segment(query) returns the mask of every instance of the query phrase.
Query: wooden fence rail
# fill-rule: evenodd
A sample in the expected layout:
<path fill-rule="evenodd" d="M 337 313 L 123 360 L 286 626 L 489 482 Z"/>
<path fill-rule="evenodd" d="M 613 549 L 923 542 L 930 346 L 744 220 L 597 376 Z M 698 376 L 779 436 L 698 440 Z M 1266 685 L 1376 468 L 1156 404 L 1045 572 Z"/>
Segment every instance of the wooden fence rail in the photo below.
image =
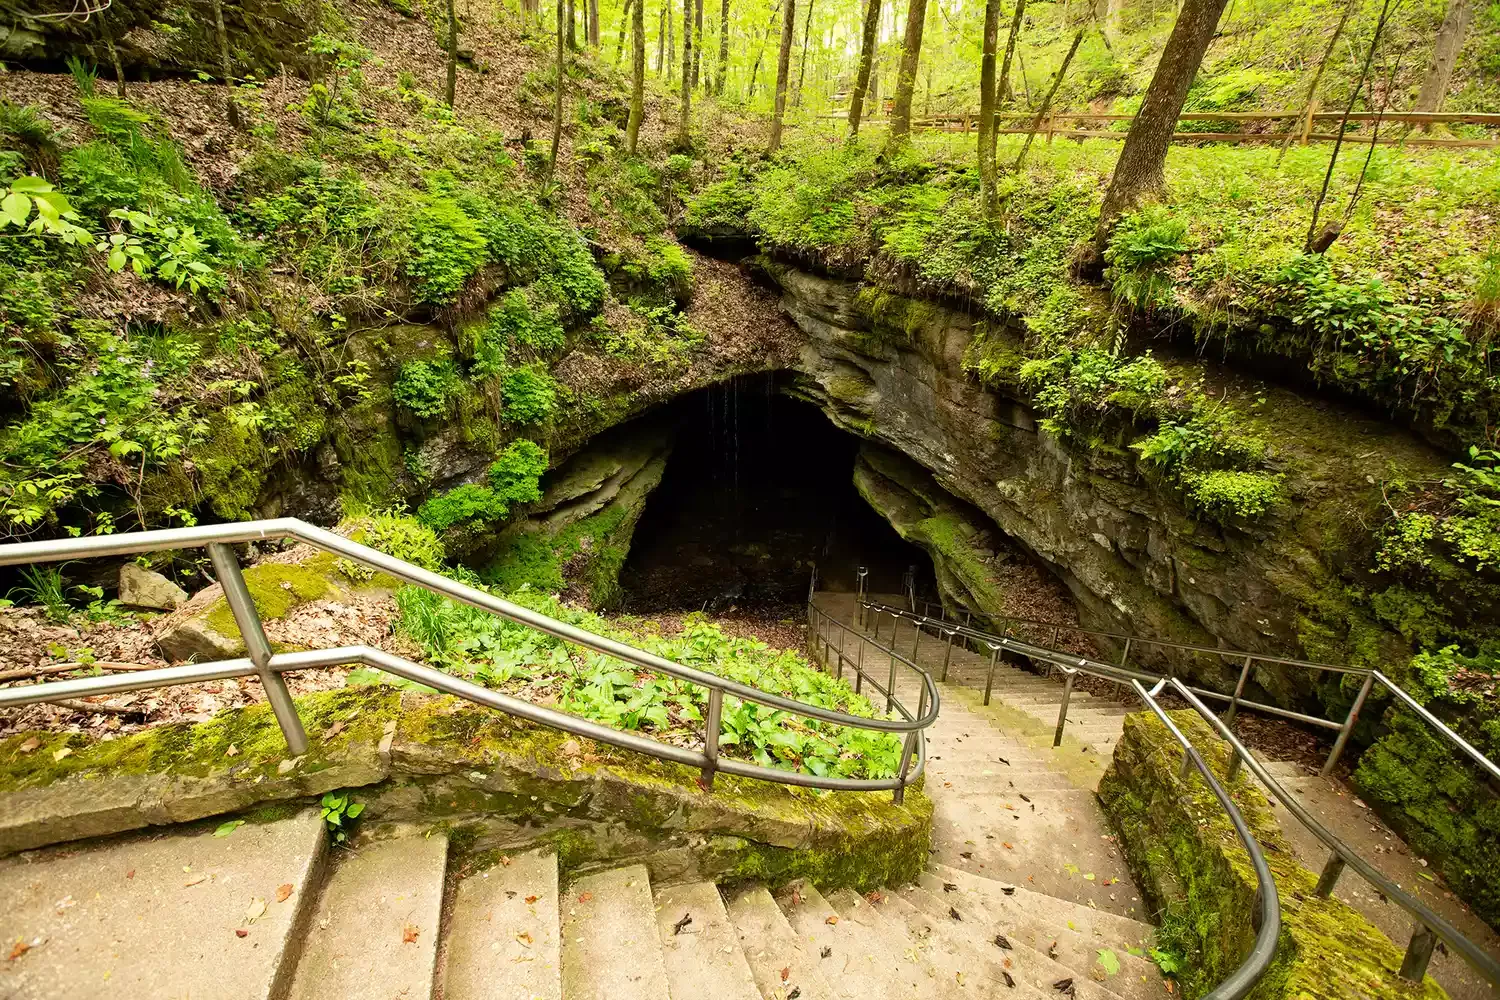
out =
<path fill-rule="evenodd" d="M 1178 122 L 1290 123 L 1290 127 L 1267 131 L 1203 132 L 1175 132 L 1173 142 L 1281 143 L 1289 133 L 1301 143 L 1337 140 L 1336 132 L 1313 131 L 1313 124 L 1338 123 L 1344 116 L 1339 112 L 1319 111 L 1315 108 L 1304 111 L 1183 113 Z M 1477 113 L 1355 112 L 1347 117 L 1351 124 L 1377 123 L 1395 128 L 1395 135 L 1377 139 L 1377 144 L 1437 147 L 1494 148 L 1500 145 L 1500 138 L 1437 138 L 1412 134 L 1413 127 L 1437 124 L 1469 124 L 1500 130 L 1500 113 Z M 1055 113 L 1044 118 L 1036 132 L 1050 143 L 1055 137 L 1124 139 L 1124 131 L 1107 128 L 1088 128 L 1079 126 L 1133 122 L 1134 115 L 1075 113 Z M 912 121 L 912 130 L 968 133 L 978 130 L 979 115 L 975 113 L 926 116 Z M 999 134 L 1027 134 L 1036 116 L 1034 112 L 996 112 Z M 1368 135 L 1350 131 L 1344 138 L 1363 143 L 1370 142 Z M 834 114 L 819 116 L 823 120 L 844 120 L 844 115 Z"/>

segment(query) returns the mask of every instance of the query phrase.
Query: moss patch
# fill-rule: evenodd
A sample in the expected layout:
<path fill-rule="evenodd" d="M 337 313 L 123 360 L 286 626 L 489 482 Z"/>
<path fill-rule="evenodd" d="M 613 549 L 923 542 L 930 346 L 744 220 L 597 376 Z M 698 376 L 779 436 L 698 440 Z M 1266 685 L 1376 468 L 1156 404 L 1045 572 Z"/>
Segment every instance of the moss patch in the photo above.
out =
<path fill-rule="evenodd" d="M 334 569 L 335 558 L 329 553 L 320 553 L 299 564 L 262 563 L 244 570 L 242 574 L 262 620 L 276 620 L 284 617 L 297 605 L 331 596 L 336 591 L 329 578 Z M 207 624 L 222 636 L 239 639 L 240 634 L 227 600 L 221 598 L 210 608 L 205 617 Z"/>
<path fill-rule="evenodd" d="M 1116 828 L 1131 869 L 1148 902 L 1161 916 L 1160 948 L 1179 957 L 1182 995 L 1192 999 L 1215 985 L 1242 962 L 1253 943 L 1256 882 L 1249 857 L 1216 799 L 1196 771 L 1185 782 L 1177 777 L 1182 750 L 1167 729 L 1151 715 L 1142 713 L 1126 717 L 1124 732 L 1098 793 Z M 1227 781 L 1228 752 L 1197 714 L 1183 710 L 1172 717 L 1229 789 L 1269 862 L 1280 894 L 1283 921 L 1277 956 L 1251 997 L 1321 1000 L 1446 997 L 1431 978 L 1415 985 L 1398 978 L 1403 951 L 1360 915 L 1336 899 L 1320 899 L 1313 892 L 1317 876 L 1297 865 L 1265 798 L 1242 772 L 1231 785 Z"/>

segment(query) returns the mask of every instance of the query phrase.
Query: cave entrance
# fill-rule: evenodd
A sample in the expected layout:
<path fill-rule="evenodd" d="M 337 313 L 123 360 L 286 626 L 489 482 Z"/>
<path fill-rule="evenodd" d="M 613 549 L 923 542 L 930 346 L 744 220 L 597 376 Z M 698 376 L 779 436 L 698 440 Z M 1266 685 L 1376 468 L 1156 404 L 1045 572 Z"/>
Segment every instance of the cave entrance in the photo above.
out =
<path fill-rule="evenodd" d="M 873 593 L 897 593 L 906 569 L 916 567 L 918 592 L 932 591 L 933 568 L 925 551 L 906 541 L 859 496 L 852 479 L 859 439 L 835 426 L 816 406 L 788 395 L 788 373 L 739 376 L 680 397 L 652 415 L 675 429 L 675 443 L 661 482 L 647 502 L 621 574 L 625 610 L 637 613 L 803 603 L 814 563 L 823 589 L 855 590 L 857 565 L 869 567 L 868 588 Z"/>

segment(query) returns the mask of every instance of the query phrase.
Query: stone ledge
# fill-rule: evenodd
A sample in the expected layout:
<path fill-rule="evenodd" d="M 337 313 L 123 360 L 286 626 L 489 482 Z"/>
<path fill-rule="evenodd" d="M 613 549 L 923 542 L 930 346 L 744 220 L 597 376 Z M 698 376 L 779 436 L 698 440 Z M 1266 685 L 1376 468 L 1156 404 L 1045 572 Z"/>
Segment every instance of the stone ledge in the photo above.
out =
<path fill-rule="evenodd" d="M 76 734 L 19 734 L 0 742 L 0 854 L 245 810 L 262 804 L 307 799 L 337 788 L 363 787 L 368 833 L 387 823 L 416 823 L 445 828 L 458 847 L 471 853 L 511 852 L 544 843 L 555 846 L 565 867 L 578 872 L 632 860 L 646 864 L 661 884 L 701 878 L 808 877 L 820 885 L 868 887 L 913 878 L 926 863 L 932 805 L 916 786 L 898 807 L 887 793 L 827 793 L 720 775 L 710 793 L 698 785 L 698 771 L 581 739 L 445 696 L 428 696 L 376 687 L 325 692 L 296 699 L 313 749 L 291 760 L 267 705 L 226 711 L 207 723 L 164 726 L 110 741 L 93 741 Z"/>
<path fill-rule="evenodd" d="M 1255 934 L 1250 921 L 1255 910 L 1256 882 L 1249 858 L 1219 804 L 1196 771 L 1186 782 L 1178 779 L 1181 747 L 1156 717 L 1143 713 L 1126 716 L 1124 733 L 1098 791 L 1147 903 L 1158 912 L 1162 948 L 1185 947 L 1192 952 L 1179 976 L 1183 996 L 1191 1000 L 1222 980 L 1248 953 Z M 1315 896 L 1316 875 L 1298 865 L 1263 794 L 1242 771 L 1231 785 L 1225 781 L 1229 751 L 1194 712 L 1171 712 L 1175 722 L 1227 786 L 1265 854 L 1282 900 L 1282 927 L 1277 954 L 1271 968 L 1249 996 L 1255 1000 L 1345 1000 L 1354 996 L 1372 1000 L 1445 1000 L 1447 995 L 1430 977 L 1420 984 L 1408 983 L 1397 975 L 1403 951 L 1356 911 L 1336 899 Z"/>

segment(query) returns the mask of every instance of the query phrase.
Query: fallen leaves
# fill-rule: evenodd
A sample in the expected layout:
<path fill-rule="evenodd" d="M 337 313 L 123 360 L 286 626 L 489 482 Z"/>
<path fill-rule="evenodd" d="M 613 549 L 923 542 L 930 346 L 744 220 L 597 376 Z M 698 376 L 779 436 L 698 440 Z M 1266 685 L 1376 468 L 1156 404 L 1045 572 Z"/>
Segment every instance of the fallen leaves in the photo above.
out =
<path fill-rule="evenodd" d="M 402 935 L 402 943 L 413 944 L 417 943 L 420 932 L 419 928 L 412 924 L 408 923 L 403 926 Z"/>
<path fill-rule="evenodd" d="M 684 913 L 683 917 L 674 923 L 673 930 L 674 935 L 680 935 L 684 929 L 692 924 L 692 918 L 690 913 Z"/>
<path fill-rule="evenodd" d="M 293 894 L 294 888 L 293 884 L 287 883 L 278 887 L 276 894 L 276 900 L 278 903 L 285 902 Z"/>
<path fill-rule="evenodd" d="M 1120 970 L 1120 963 L 1117 955 L 1112 949 L 1106 948 L 1098 949 L 1097 955 L 1099 964 L 1103 969 L 1106 975 L 1116 975 Z"/>
<path fill-rule="evenodd" d="M 1004 983 L 1008 988 L 1015 989 L 1015 980 L 1010 974 L 1010 973 L 1002 969 L 1001 974 Z"/>
<path fill-rule="evenodd" d="M 944 892 L 956 892 L 959 888 L 955 883 L 946 882 L 942 884 Z"/>
<path fill-rule="evenodd" d="M 994 944 L 998 947 L 1005 950 L 1012 950 L 1012 944 L 1005 935 L 997 933 L 994 939 Z"/>
<path fill-rule="evenodd" d="M 222 838 L 227 837 L 244 824 L 244 820 L 237 819 L 224 822 L 213 831 L 213 836 L 217 838 Z"/>
<path fill-rule="evenodd" d="M 529 947 L 532 945 L 534 939 L 530 932 L 526 931 L 522 931 L 515 935 L 515 939 L 524 946 Z"/>
<path fill-rule="evenodd" d="M 208 876 L 205 874 L 201 874 L 195 876 L 184 882 L 184 887 L 191 887 L 199 884 L 207 880 Z"/>
<path fill-rule="evenodd" d="M 865 894 L 865 899 L 870 903 L 874 905 L 883 904 L 886 900 L 886 894 L 878 890 L 871 890 Z"/>
<path fill-rule="evenodd" d="M 32 946 L 23 940 L 18 939 L 14 944 L 8 956 L 8 961 L 15 961 L 24 955 Z"/>
<path fill-rule="evenodd" d="M 837 915 L 829 915 L 825 921 L 826 924 L 832 926 L 838 924 L 840 919 Z"/>
<path fill-rule="evenodd" d="M 249 931 L 244 928 L 236 928 L 234 932 L 237 937 L 242 939 L 248 937 Z"/>
<path fill-rule="evenodd" d="M 54 762 L 59 762 L 73 753 L 72 748 L 64 747 L 54 752 L 53 756 Z"/>
<path fill-rule="evenodd" d="M 825 959 L 831 956 L 833 950 L 831 946 L 825 945 L 820 949 L 820 958 Z"/>
<path fill-rule="evenodd" d="M 41 745 L 39 738 L 35 736 L 31 736 L 18 747 L 19 752 L 27 754 L 31 753 L 38 749 Z"/>
<path fill-rule="evenodd" d="M 252 924 L 262 916 L 266 912 L 267 906 L 266 902 L 263 898 L 255 897 L 245 912 L 245 921 Z"/>
<path fill-rule="evenodd" d="M 782 982 L 786 982 L 789 978 L 790 972 L 790 967 L 788 966 L 780 970 L 780 977 Z"/>
<path fill-rule="evenodd" d="M 1074 980 L 1070 977 L 1056 981 L 1052 984 L 1052 988 L 1062 994 L 1071 997 L 1075 995 Z"/>
<path fill-rule="evenodd" d="M 962 916 L 956 908 L 950 906 L 949 915 L 954 921 L 962 921 Z"/>
<path fill-rule="evenodd" d="M 529 905 L 534 904 L 538 901 L 539 897 L 538 895 L 529 895 L 524 898 L 524 902 Z"/>
<path fill-rule="evenodd" d="M 593 893 L 585 891 L 578 896 L 578 903 L 587 903 L 591 901 L 593 897 Z"/>

